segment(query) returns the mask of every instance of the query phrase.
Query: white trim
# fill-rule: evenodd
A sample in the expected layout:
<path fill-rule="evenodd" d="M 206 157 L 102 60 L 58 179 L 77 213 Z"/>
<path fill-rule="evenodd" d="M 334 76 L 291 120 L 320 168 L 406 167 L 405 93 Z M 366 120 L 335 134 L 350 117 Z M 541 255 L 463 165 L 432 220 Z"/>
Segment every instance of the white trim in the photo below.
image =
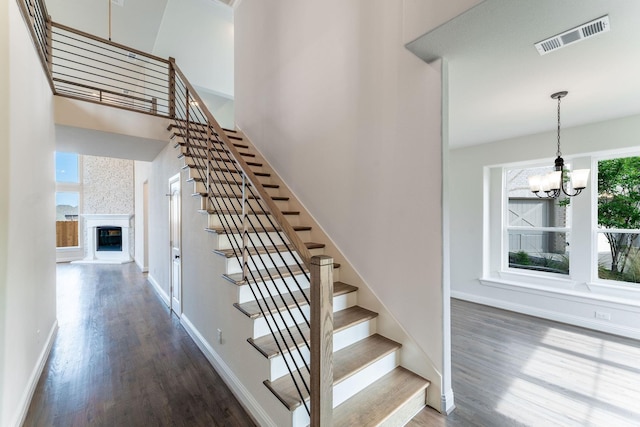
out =
<path fill-rule="evenodd" d="M 151 274 L 148 274 L 147 279 L 166 306 L 169 306 L 170 304 L 169 296 L 168 295 Z"/>
<path fill-rule="evenodd" d="M 640 300 L 633 300 L 625 298 L 618 298 L 606 295 L 568 289 L 555 288 L 548 286 L 489 278 L 478 279 L 482 285 L 500 288 L 514 291 L 533 294 L 540 295 L 577 302 L 581 299 L 585 302 L 592 304 L 596 303 L 600 305 L 616 309 L 631 311 L 636 312 L 640 307 Z M 593 286 L 592 283 L 587 286 Z"/>
<path fill-rule="evenodd" d="M 141 271 L 143 273 L 148 273 L 149 271 L 148 267 L 147 266 L 143 266 L 137 259 L 134 259 L 135 263 Z"/>
<path fill-rule="evenodd" d="M 501 299 L 496 299 L 458 291 L 452 291 L 452 297 L 458 299 L 469 301 L 485 305 L 533 316 L 568 324 L 635 339 L 640 339 L 640 328 L 632 328 L 619 325 L 604 324 L 599 322 L 582 317 L 571 315 L 567 313 L 561 313 L 506 301 Z"/>
<path fill-rule="evenodd" d="M 444 414 L 449 415 L 456 408 L 454 400 L 454 393 L 452 389 L 448 389 L 445 393 L 441 395 L 441 405 L 440 412 Z"/>
<path fill-rule="evenodd" d="M 17 407 L 17 410 L 9 426 L 20 427 L 24 423 L 32 398 L 49 356 L 58 330 L 58 321 L 56 319 L 48 335 L 45 345 L 31 374 L 29 379 L 27 388 L 25 389 Z"/>
<path fill-rule="evenodd" d="M 269 416 L 250 393 L 220 356 L 214 350 L 196 328 L 189 320 L 185 314 L 179 319 L 183 327 L 203 353 L 219 375 L 221 376 L 225 383 L 231 390 L 234 395 L 257 423 L 259 426 L 270 426 L 277 427 L 277 425 Z"/>

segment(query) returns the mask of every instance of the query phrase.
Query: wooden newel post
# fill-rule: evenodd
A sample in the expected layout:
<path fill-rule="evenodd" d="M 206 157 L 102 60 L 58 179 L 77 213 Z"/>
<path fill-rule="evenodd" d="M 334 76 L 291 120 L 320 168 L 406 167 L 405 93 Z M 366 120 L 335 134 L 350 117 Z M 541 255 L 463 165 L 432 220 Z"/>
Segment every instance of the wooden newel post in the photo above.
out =
<path fill-rule="evenodd" d="M 310 387 L 311 427 L 332 426 L 333 388 L 333 258 L 326 256 L 315 256 L 311 258 L 310 309 L 310 368 L 311 372 Z"/>

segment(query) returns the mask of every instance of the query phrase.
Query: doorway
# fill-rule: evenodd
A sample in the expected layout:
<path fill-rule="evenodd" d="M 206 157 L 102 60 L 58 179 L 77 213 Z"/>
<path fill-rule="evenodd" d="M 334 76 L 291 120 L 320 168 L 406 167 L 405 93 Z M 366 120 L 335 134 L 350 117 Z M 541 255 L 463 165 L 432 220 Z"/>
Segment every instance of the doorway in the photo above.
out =
<path fill-rule="evenodd" d="M 182 312 L 181 297 L 181 206 L 180 173 L 169 179 L 170 195 L 170 223 L 169 227 L 170 231 L 171 279 L 170 309 L 180 318 Z"/>

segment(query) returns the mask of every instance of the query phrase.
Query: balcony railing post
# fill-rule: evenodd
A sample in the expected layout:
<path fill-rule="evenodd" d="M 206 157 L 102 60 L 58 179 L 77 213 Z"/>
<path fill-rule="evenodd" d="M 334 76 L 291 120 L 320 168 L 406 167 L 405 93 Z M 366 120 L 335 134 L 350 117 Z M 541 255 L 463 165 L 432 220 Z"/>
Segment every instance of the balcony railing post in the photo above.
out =
<path fill-rule="evenodd" d="M 169 57 L 168 74 L 168 85 L 169 115 L 170 118 L 175 118 L 175 103 L 176 99 L 175 92 L 176 87 L 175 82 L 175 60 L 173 57 Z"/>
<path fill-rule="evenodd" d="M 52 33 L 52 20 L 50 16 L 47 16 L 46 23 L 45 22 L 46 28 L 46 60 L 49 74 L 49 78 L 51 78 L 53 73 L 53 56 Z"/>
<path fill-rule="evenodd" d="M 326 256 L 312 256 L 310 270 L 311 275 L 310 290 L 310 384 L 311 427 L 332 426 L 333 388 L 333 258 Z"/>
<path fill-rule="evenodd" d="M 213 192 L 211 186 L 212 188 L 211 178 L 212 172 L 212 165 L 213 159 L 212 157 L 213 147 L 211 125 L 207 124 L 206 158 L 206 189 L 207 195 L 206 200 L 207 208 L 209 208 L 209 197 L 212 197 Z"/>

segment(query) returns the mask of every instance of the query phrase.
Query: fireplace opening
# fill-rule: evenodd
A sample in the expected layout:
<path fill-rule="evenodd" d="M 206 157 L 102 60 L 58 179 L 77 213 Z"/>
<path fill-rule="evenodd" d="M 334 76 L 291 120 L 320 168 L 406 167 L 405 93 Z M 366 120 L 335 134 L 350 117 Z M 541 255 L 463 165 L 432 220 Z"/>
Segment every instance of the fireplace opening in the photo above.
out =
<path fill-rule="evenodd" d="M 101 226 L 96 228 L 96 251 L 122 251 L 122 227 Z"/>

